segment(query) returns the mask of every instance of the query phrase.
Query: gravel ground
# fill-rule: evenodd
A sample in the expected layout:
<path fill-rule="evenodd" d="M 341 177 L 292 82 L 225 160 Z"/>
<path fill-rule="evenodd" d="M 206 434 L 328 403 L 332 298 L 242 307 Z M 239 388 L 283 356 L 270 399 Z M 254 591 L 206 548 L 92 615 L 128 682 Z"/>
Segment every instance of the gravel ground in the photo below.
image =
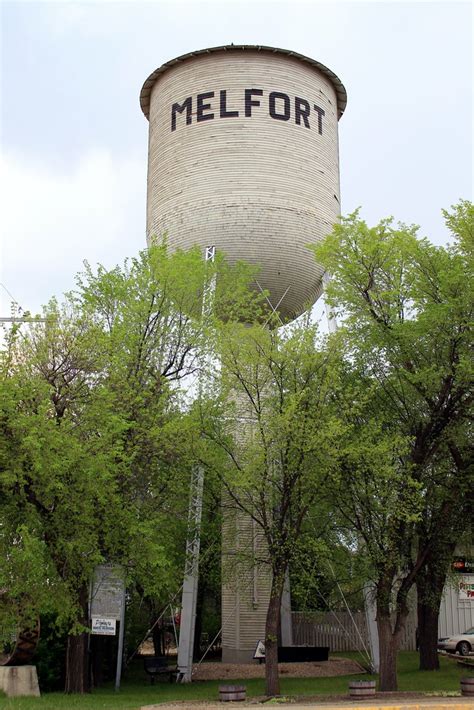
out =
<path fill-rule="evenodd" d="M 382 693 L 378 692 L 373 698 L 362 700 L 351 699 L 348 694 L 343 695 L 295 697 L 291 699 L 280 698 L 269 701 L 263 696 L 251 698 L 243 702 L 226 703 L 227 708 L 251 708 L 256 710 L 257 706 L 261 708 L 271 707 L 280 708 L 291 708 L 291 710 L 312 710 L 317 707 L 327 710 L 474 710 L 474 704 L 470 698 L 464 697 L 435 697 L 430 694 L 425 694 L 413 692 L 390 692 Z M 202 701 L 178 701 L 174 703 L 142 706 L 141 710 L 218 710 L 223 707 L 222 702 Z"/>
<path fill-rule="evenodd" d="M 317 707 L 327 710 L 473 710 L 474 704 L 467 698 L 433 698 L 427 699 L 426 696 L 415 695 L 411 698 L 395 697 L 380 697 L 371 702 L 365 701 L 358 701 L 354 704 L 348 697 L 340 698 L 335 697 L 329 701 L 320 699 L 307 698 L 287 703 L 283 702 L 269 703 L 267 707 L 284 708 L 291 708 L 291 710 L 312 710 Z M 166 704 L 142 706 L 141 710 L 218 710 L 223 707 L 222 703 L 215 703 L 186 703 Z M 228 703 L 229 708 L 242 708 L 259 706 L 264 709 L 267 705 L 261 697 L 253 702 L 235 703 Z"/>
<path fill-rule="evenodd" d="M 325 662 L 291 663 L 279 663 L 279 672 L 282 677 L 328 677 L 364 673 L 365 671 L 356 661 L 342 658 L 333 658 Z M 257 663 L 249 664 L 228 664 L 217 662 L 204 662 L 199 666 L 195 666 L 193 670 L 193 680 L 220 680 L 261 678 L 265 677 L 265 665 Z"/>

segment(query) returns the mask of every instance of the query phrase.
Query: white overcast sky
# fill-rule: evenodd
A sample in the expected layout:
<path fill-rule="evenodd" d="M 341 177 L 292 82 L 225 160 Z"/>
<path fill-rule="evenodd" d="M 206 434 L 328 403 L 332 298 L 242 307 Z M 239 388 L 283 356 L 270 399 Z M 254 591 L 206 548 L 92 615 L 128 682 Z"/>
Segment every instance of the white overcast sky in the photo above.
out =
<path fill-rule="evenodd" d="M 420 224 L 421 232 L 439 245 L 449 238 L 439 211 L 462 198 L 472 199 L 472 12 L 469 2 L 229 2 L 114 2 L 103 1 L 23 2 L 1 2 L 2 20 L 1 100 L 2 104 L 1 281 L 23 308 L 35 311 L 51 297 L 71 288 L 84 259 L 110 267 L 144 248 L 148 124 L 140 111 L 138 98 L 143 81 L 156 68 L 173 57 L 198 49 L 232 43 L 270 45 L 306 54 L 331 68 L 347 87 L 348 105 L 340 124 L 341 191 L 343 214 L 361 205 L 363 218 L 372 223 L 389 214 L 404 222 Z M 0 315 L 9 315 L 10 298 L 0 287 Z"/>

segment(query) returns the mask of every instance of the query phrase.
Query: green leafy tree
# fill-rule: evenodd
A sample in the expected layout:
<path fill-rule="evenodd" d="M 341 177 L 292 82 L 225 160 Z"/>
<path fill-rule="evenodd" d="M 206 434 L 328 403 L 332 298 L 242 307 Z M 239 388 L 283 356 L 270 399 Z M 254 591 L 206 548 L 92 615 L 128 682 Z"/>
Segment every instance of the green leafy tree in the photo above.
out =
<path fill-rule="evenodd" d="M 458 239 L 452 247 L 435 247 L 417 236 L 417 227 L 395 226 L 390 218 L 371 229 L 355 213 L 344 218 L 322 245 L 315 248 L 316 259 L 333 275 L 327 296 L 343 321 L 338 337 L 344 341 L 347 375 L 346 396 L 354 400 L 353 422 L 359 426 L 359 443 L 347 451 L 346 461 L 341 467 L 336 504 L 351 527 L 358 534 L 371 561 L 376 588 L 378 628 L 381 648 L 381 689 L 396 689 L 396 653 L 408 612 L 408 593 L 430 561 L 445 559 L 451 543 L 447 540 L 446 554 L 441 556 L 439 526 L 453 526 L 454 538 L 459 532 L 459 516 L 452 516 L 454 501 L 468 500 L 470 467 L 463 464 L 458 457 L 466 442 L 465 423 L 471 407 L 473 394 L 470 350 L 472 343 L 472 205 L 462 201 L 446 219 Z M 380 466 L 372 452 L 380 448 Z"/>
<path fill-rule="evenodd" d="M 114 270 L 87 268 L 61 307 L 53 300 L 44 310 L 45 322 L 36 322 L 28 329 L 13 327 L 2 355 L 0 425 L 3 432 L 0 451 L 1 535 L 0 587 L 4 590 L 1 613 L 21 624 L 41 612 L 50 612 L 67 629 L 66 692 L 86 692 L 89 688 L 87 655 L 88 587 L 95 566 L 105 561 L 123 567 L 128 585 L 134 585 L 144 597 L 170 598 L 179 586 L 187 509 L 189 472 L 193 461 L 191 444 L 196 432 L 194 420 L 186 414 L 194 377 L 202 364 L 202 353 L 211 346 L 208 314 L 201 308 L 208 283 L 216 281 L 216 311 L 222 314 L 247 313 L 249 269 L 243 264 L 231 269 L 221 259 L 206 265 L 198 251 L 168 253 L 165 243 L 143 252 Z"/>
<path fill-rule="evenodd" d="M 309 512 L 319 504 L 318 530 L 321 535 L 328 521 L 328 511 L 320 499 L 325 479 L 336 462 L 337 441 L 340 436 L 340 419 L 332 404 L 334 390 L 338 387 L 336 362 L 338 357 L 337 348 L 317 350 L 314 345 L 316 330 L 307 323 L 284 330 L 271 329 L 263 326 L 234 323 L 222 325 L 219 351 L 221 364 L 220 373 L 220 398 L 214 405 L 203 409 L 203 426 L 202 459 L 208 469 L 216 474 L 223 487 L 224 515 L 234 514 L 256 525 L 263 543 L 258 546 L 259 563 L 270 569 L 272 578 L 269 606 L 266 619 L 265 650 L 266 693 L 270 696 L 279 694 L 277 653 L 281 600 L 286 572 L 296 553 L 298 540 Z"/>
<path fill-rule="evenodd" d="M 123 565 L 129 583 L 139 584 L 149 594 L 157 594 L 176 585 L 177 570 L 173 560 L 186 517 L 189 419 L 183 415 L 181 383 L 196 367 L 195 357 L 202 331 L 191 310 L 202 294 L 205 264 L 197 253 L 168 256 L 164 247 L 146 251 L 122 269 L 87 271 L 75 295 L 69 297 L 61 309 L 54 301 L 45 309 L 46 323 L 35 323 L 29 331 L 13 336 L 4 355 L 1 384 L 3 390 L 1 472 L 4 561 L 0 569 L 9 598 L 8 610 L 20 620 L 40 611 L 55 611 L 69 632 L 66 660 L 66 691 L 83 692 L 89 689 L 87 666 L 88 586 L 96 564 L 106 561 Z M 22 575 L 33 555 L 36 563 Z M 57 604 L 50 601 L 53 591 Z"/>
<path fill-rule="evenodd" d="M 3 543 L 1 571 L 8 599 L 7 610 L 16 614 L 18 623 L 26 623 L 29 615 L 56 610 L 59 622 L 67 624 L 72 632 L 80 631 L 88 622 L 86 613 L 88 581 L 94 567 L 101 559 L 100 538 L 113 526 L 106 509 L 107 475 L 112 465 L 113 434 L 97 421 L 103 415 L 92 401 L 87 380 L 96 374 L 90 364 L 93 360 L 93 352 L 83 329 L 60 315 L 56 305 L 47 310 L 52 319 L 29 336 L 19 338 L 13 343 L 9 366 L 2 371 L 2 438 L 1 466 Z M 76 669 L 85 676 L 86 653 L 77 652 Z M 16 565 L 17 558 L 28 556 L 32 561 L 25 574 Z M 69 664 L 75 649 L 78 636 L 70 635 L 67 653 Z M 32 557 L 32 548 L 43 554 Z M 97 524 L 103 518 L 102 530 Z"/>
<path fill-rule="evenodd" d="M 474 518 L 474 500 L 472 496 L 473 467 L 472 446 L 472 420 L 471 411 L 467 410 L 457 423 L 436 455 L 430 469 L 430 484 L 426 489 L 423 513 L 418 528 L 419 539 L 433 538 L 433 543 L 417 581 L 418 625 L 421 670 L 437 670 L 439 666 L 437 647 L 438 618 L 443 589 L 456 547 L 464 540 L 469 547 L 473 537 L 472 522 Z M 472 325 L 465 299 L 473 298 L 472 285 L 473 281 L 474 207 L 470 202 L 462 200 L 450 210 L 443 210 L 443 214 L 454 239 L 454 243 L 450 250 L 465 280 L 464 288 L 458 291 L 458 306 L 454 313 L 461 331 L 465 331 L 469 342 L 469 329 Z M 441 291 L 437 295 L 438 302 L 442 300 L 443 295 Z M 457 283 L 453 280 L 454 292 Z"/>

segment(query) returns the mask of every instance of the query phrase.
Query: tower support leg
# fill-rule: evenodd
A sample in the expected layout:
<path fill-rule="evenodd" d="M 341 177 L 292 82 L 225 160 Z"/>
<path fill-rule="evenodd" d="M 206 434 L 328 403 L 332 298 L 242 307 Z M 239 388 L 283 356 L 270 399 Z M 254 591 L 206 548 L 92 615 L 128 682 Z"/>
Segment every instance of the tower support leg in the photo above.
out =
<path fill-rule="evenodd" d="M 197 467 L 192 471 L 190 502 L 188 522 L 188 535 L 186 551 L 185 573 L 182 594 L 182 604 L 178 653 L 178 682 L 192 682 L 192 666 L 197 599 L 199 566 L 200 534 L 202 511 L 202 502 L 204 479 L 204 471 L 202 467 Z"/>

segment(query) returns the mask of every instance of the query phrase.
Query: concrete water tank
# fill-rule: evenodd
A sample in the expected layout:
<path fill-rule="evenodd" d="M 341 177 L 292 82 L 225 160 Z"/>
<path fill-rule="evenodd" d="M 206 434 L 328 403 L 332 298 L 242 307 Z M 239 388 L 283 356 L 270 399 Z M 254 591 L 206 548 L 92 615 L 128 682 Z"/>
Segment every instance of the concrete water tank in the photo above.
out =
<path fill-rule="evenodd" d="M 170 247 L 188 248 L 197 244 L 203 249 L 212 244 L 232 262 L 240 259 L 261 266 L 258 284 L 269 291 L 272 304 L 286 321 L 295 318 L 315 302 L 322 290 L 322 271 L 306 246 L 321 239 L 330 231 L 340 212 L 338 138 L 338 121 L 346 106 L 346 91 L 337 76 L 320 62 L 290 51 L 268 47 L 231 45 L 196 51 L 169 61 L 153 72 L 143 85 L 140 98 L 142 110 L 149 121 L 148 190 L 147 201 L 147 239 L 167 233 Z"/>
<path fill-rule="evenodd" d="M 261 267 L 257 285 L 270 292 L 270 300 L 284 321 L 292 320 L 313 304 L 321 293 L 323 272 L 306 246 L 321 239 L 330 231 L 340 214 L 338 143 L 338 121 L 346 105 L 346 91 L 337 76 L 321 63 L 290 51 L 268 47 L 232 45 L 196 51 L 166 63 L 150 75 L 143 86 L 140 99 L 143 112 L 149 120 L 147 223 L 147 241 L 166 234 L 171 248 L 207 247 L 213 244 L 231 263 L 241 259 Z M 264 541 L 247 515 L 227 512 L 223 519 L 222 638 L 222 659 L 230 663 L 251 661 L 257 641 L 263 639 L 271 584 L 270 568 L 245 561 L 236 563 L 242 550 L 263 551 L 253 557 L 264 557 Z M 291 623 L 286 633 L 291 637 Z"/>

